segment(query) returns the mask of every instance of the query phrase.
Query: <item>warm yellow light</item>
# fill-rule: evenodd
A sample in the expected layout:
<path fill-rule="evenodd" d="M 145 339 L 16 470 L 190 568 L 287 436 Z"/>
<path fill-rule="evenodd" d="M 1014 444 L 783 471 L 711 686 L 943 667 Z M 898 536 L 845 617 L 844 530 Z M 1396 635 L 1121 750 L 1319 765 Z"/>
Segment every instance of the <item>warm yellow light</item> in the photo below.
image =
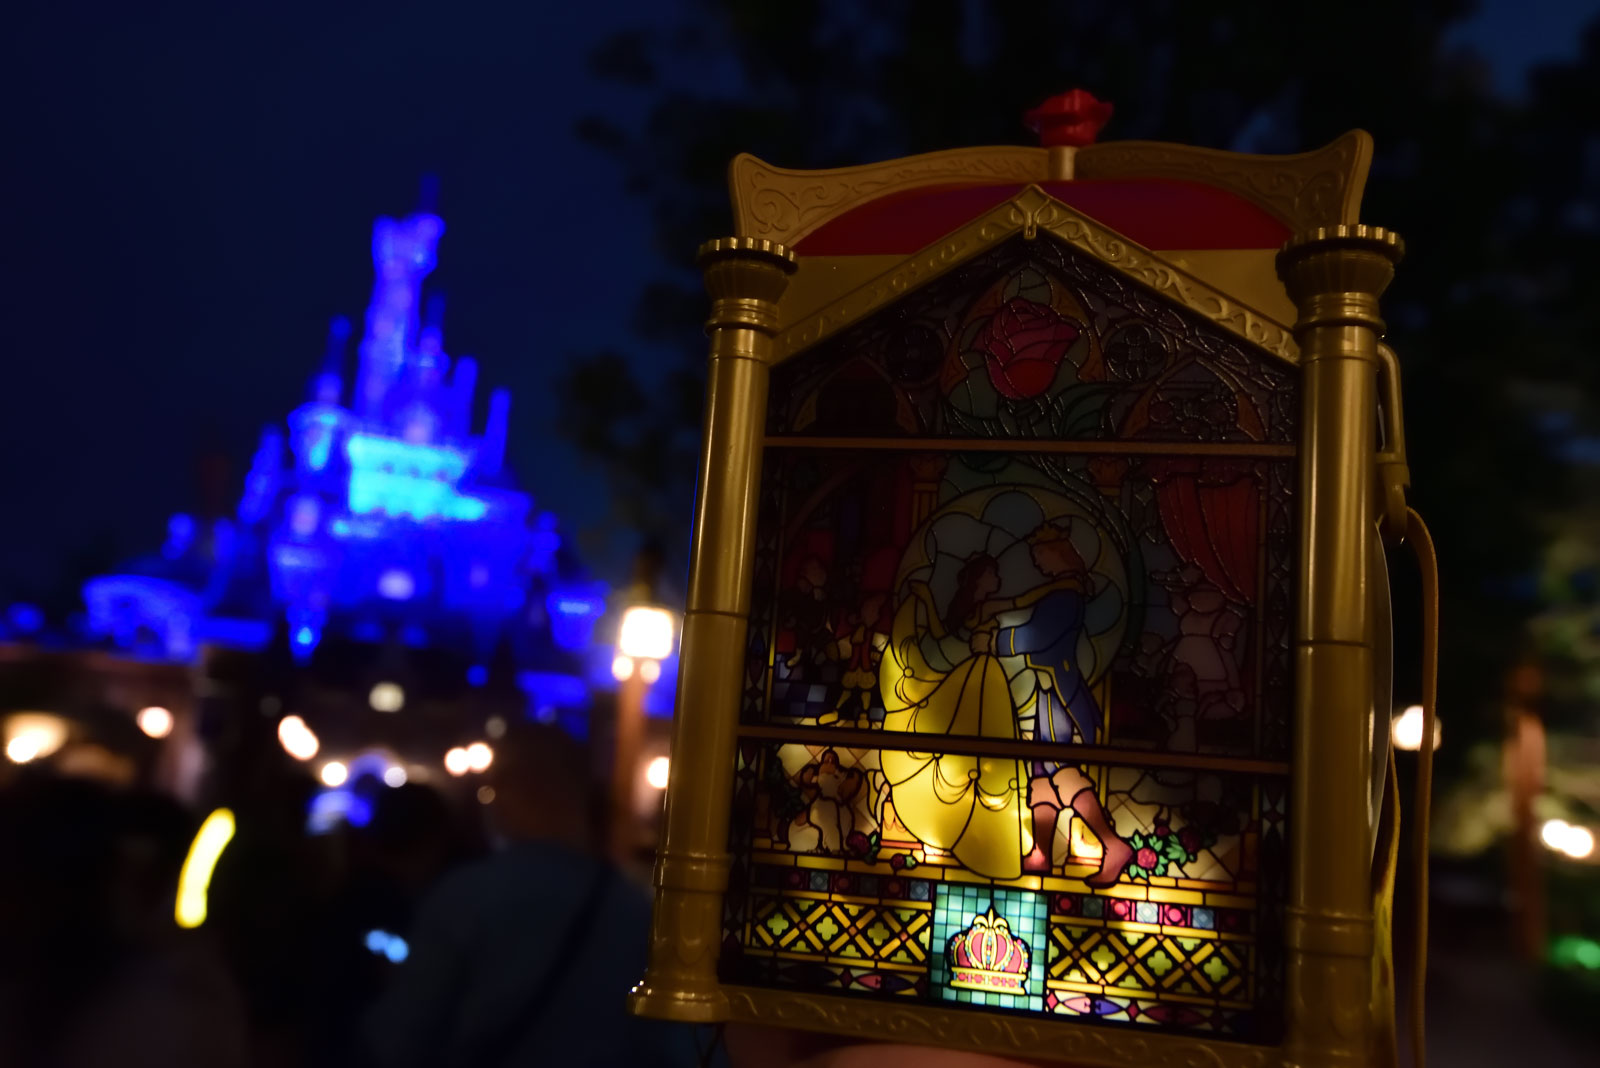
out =
<path fill-rule="evenodd" d="M 1407 708 L 1392 721 L 1392 740 L 1397 749 L 1407 751 L 1420 751 L 1424 727 L 1424 711 L 1420 705 L 1414 705 Z M 1437 751 L 1442 741 L 1442 727 L 1440 721 L 1436 715 L 1433 726 L 1433 749 Z"/>
<path fill-rule="evenodd" d="M 308 761 L 316 755 L 320 747 L 319 741 L 300 716 L 291 715 L 283 718 L 278 724 L 278 735 L 280 743 L 288 754 L 296 760 Z"/>
<path fill-rule="evenodd" d="M 11 716 L 6 722 L 6 756 L 12 762 L 20 764 L 51 755 L 65 743 L 67 735 L 66 723 L 60 717 L 46 713 L 21 713 Z"/>
<path fill-rule="evenodd" d="M 444 766 L 450 775 L 458 777 L 464 775 L 469 770 L 470 762 L 466 749 L 459 747 L 455 747 L 446 752 L 444 759 Z"/>
<path fill-rule="evenodd" d="M 213 872 L 223 850 L 235 833 L 235 820 L 230 810 L 221 808 L 212 812 L 202 824 L 192 843 L 181 871 L 175 910 L 176 921 L 180 927 L 193 928 L 200 926 L 206 920 L 208 888 Z"/>
<path fill-rule="evenodd" d="M 670 770 L 670 759 L 666 756 L 658 756 L 651 760 L 647 766 L 645 776 L 648 785 L 658 790 L 665 789 L 669 782 Z"/>
<path fill-rule="evenodd" d="M 141 731 L 151 738 L 164 738 L 171 732 L 174 721 L 171 713 L 168 709 L 158 706 L 150 706 L 142 709 L 137 713 L 136 722 Z"/>
<path fill-rule="evenodd" d="M 662 608 L 647 606 L 632 606 L 624 612 L 619 630 L 618 649 L 624 655 L 638 659 L 663 660 L 671 654 L 674 634 L 673 614 Z"/>
<path fill-rule="evenodd" d="M 489 745 L 483 742 L 475 742 L 468 746 L 465 751 L 469 769 L 475 772 L 483 772 L 491 765 L 493 758 L 493 750 Z"/>
<path fill-rule="evenodd" d="M 405 692 L 399 684 L 392 682 L 380 682 L 373 686 L 369 694 L 369 706 L 378 712 L 389 713 L 399 712 L 405 705 Z"/>
<path fill-rule="evenodd" d="M 348 778 L 348 769 L 344 763 L 337 761 L 329 761 L 323 765 L 320 771 L 320 779 L 327 787 L 337 787 L 343 785 Z"/>
<path fill-rule="evenodd" d="M 653 660 L 643 660 L 638 667 L 641 680 L 647 684 L 653 684 L 660 679 L 661 670 L 659 661 Z"/>
<path fill-rule="evenodd" d="M 1547 848 L 1578 860 L 1586 859 L 1593 854 L 1595 847 L 1595 836 L 1587 827 L 1569 824 L 1562 819 L 1549 819 L 1541 826 L 1540 839 Z"/>
<path fill-rule="evenodd" d="M 612 669 L 613 677 L 618 681 L 625 681 L 633 675 L 635 666 L 634 661 L 631 657 L 619 653 L 613 660 Z"/>

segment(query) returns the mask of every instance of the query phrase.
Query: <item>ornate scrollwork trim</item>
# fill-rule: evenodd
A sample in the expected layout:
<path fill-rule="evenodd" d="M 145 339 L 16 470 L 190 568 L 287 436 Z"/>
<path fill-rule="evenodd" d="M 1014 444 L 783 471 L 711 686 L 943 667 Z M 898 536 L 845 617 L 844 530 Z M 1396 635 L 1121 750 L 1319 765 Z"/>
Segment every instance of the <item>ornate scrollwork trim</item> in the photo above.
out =
<path fill-rule="evenodd" d="M 1048 151 L 1039 147 L 999 146 L 948 150 L 871 164 L 827 170 L 793 170 L 772 166 L 748 154 L 740 154 L 730 164 L 729 179 L 736 231 L 739 235 L 768 238 L 791 246 L 828 221 L 869 200 L 912 189 L 944 184 L 1030 182 L 1046 180 L 1048 173 Z"/>
<path fill-rule="evenodd" d="M 1159 142 L 1111 142 L 1080 147 L 1073 159 L 1076 179 L 1167 178 L 1197 182 L 1232 192 L 1261 207 L 1296 232 L 1356 222 L 1373 150 L 1371 136 L 1357 129 L 1312 152 L 1280 156 L 1254 155 Z M 868 201 L 899 192 L 943 184 L 1037 182 L 1050 178 L 1047 149 L 1019 146 L 990 146 L 949 150 L 852 167 L 823 170 L 799 170 L 776 167 L 748 154 L 737 155 L 729 167 L 729 181 L 737 234 L 783 242 L 791 246 L 827 222 Z"/>
<path fill-rule="evenodd" d="M 992 1054 L 1061 1060 L 1082 1068 L 1143 1068 L 1156 1064 L 1180 1068 L 1265 1068 L 1283 1063 L 1281 1051 L 1275 1047 L 1253 1046 L 1235 1042 L 1128 1030 L 1062 1020 L 1037 1020 L 994 1013 L 786 991 L 731 986 L 725 987 L 734 1021 L 855 1035 L 865 1039 L 950 1048 L 963 1048 Z"/>
<path fill-rule="evenodd" d="M 1198 182 L 1232 192 L 1268 211 L 1297 233 L 1317 228 L 1356 223 L 1373 150 L 1372 138 L 1365 131 L 1353 130 L 1320 149 L 1300 154 L 1278 156 L 1250 155 L 1168 143 L 1131 141 L 1096 144 L 1080 148 L 1074 160 L 1077 179 L 1102 179 L 1160 177 Z"/>
<path fill-rule="evenodd" d="M 1044 231 L 1175 303 L 1191 309 L 1244 340 L 1289 363 L 1298 363 L 1298 350 L 1289 327 L 1206 284 L 1175 265 L 1030 185 L 1019 194 L 869 281 L 779 332 L 774 342 L 774 361 L 781 361 L 809 347 L 1017 233 L 1029 239 Z"/>

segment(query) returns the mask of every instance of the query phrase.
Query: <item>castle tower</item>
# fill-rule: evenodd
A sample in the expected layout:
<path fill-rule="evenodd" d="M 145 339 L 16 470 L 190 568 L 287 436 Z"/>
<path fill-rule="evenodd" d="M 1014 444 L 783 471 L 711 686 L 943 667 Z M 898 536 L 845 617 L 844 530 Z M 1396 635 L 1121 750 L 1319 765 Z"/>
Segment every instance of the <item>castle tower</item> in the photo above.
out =
<path fill-rule="evenodd" d="M 353 403 L 359 416 L 370 419 L 380 418 L 386 396 L 402 375 L 408 348 L 415 348 L 419 337 L 419 298 L 422 282 L 435 266 L 437 242 L 445 227 L 437 215 L 418 213 L 401 220 L 382 218 L 374 226 L 373 255 L 376 277 L 361 348 L 357 390 Z"/>

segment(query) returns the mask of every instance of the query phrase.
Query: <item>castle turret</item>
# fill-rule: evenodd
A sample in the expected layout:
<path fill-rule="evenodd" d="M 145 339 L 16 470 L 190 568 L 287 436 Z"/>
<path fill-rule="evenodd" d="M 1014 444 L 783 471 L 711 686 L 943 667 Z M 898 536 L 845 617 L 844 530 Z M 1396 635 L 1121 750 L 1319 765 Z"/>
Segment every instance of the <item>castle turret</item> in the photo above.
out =
<path fill-rule="evenodd" d="M 320 472 L 328 469 L 337 449 L 341 448 L 341 439 L 348 421 L 348 412 L 340 405 L 343 383 L 344 356 L 351 330 L 349 320 L 337 316 L 330 323 L 322 367 L 312 381 L 310 400 L 289 414 L 291 444 L 301 471 Z"/>
<path fill-rule="evenodd" d="M 436 244 L 444 229 L 443 220 L 432 214 L 414 214 L 403 220 L 379 219 L 374 229 L 373 256 L 377 275 L 366 319 L 366 329 L 361 348 L 357 395 L 353 401 L 360 416 L 370 419 L 380 419 L 385 400 L 391 388 L 398 382 L 405 366 L 407 349 L 419 338 L 418 303 L 422 281 L 436 264 Z"/>

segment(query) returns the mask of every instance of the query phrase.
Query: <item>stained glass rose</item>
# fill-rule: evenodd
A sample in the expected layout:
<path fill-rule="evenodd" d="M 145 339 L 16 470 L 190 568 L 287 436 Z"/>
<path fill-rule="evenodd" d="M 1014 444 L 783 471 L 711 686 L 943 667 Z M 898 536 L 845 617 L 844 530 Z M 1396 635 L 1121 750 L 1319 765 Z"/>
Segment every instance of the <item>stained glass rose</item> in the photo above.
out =
<path fill-rule="evenodd" d="M 1049 388 L 1068 349 L 1081 335 L 1080 326 L 1048 305 L 1018 297 L 1006 302 L 987 323 L 974 343 L 984 355 L 990 380 L 1000 395 L 1012 400 L 1033 399 Z"/>
<path fill-rule="evenodd" d="M 1135 862 L 1140 868 L 1150 871 L 1155 870 L 1162 859 L 1153 848 L 1144 847 L 1137 850 Z"/>

